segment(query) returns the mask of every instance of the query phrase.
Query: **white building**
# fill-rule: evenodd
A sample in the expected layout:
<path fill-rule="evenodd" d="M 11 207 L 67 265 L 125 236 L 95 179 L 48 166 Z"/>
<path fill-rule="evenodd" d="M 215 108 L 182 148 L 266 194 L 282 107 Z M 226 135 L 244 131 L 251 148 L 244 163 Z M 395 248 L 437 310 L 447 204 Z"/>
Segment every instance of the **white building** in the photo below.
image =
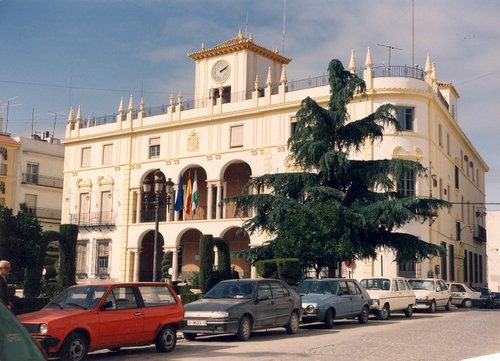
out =
<path fill-rule="evenodd" d="M 15 200 L 13 206 L 14 214 L 18 212 L 20 203 L 25 203 L 30 211 L 36 216 L 44 231 L 59 231 L 59 227 L 61 223 L 61 214 L 63 186 L 64 154 L 64 147 L 59 141 L 50 137 L 44 138 L 35 135 L 32 138 L 20 137 L 13 137 L 20 145 L 18 159 L 19 164 L 16 168 L 17 172 L 16 177 L 17 181 L 14 187 L 14 195 Z"/>
<path fill-rule="evenodd" d="M 488 232 L 487 255 L 487 284 L 490 289 L 495 292 L 500 292 L 500 210 L 488 210 L 486 218 L 486 224 Z"/>
<path fill-rule="evenodd" d="M 250 235 L 240 232 L 243 215 L 234 215 L 232 206 L 219 203 L 224 197 L 241 194 L 243 185 L 252 177 L 291 170 L 286 143 L 294 128 L 295 116 L 302 100 L 308 96 L 326 107 L 330 97 L 327 76 L 288 83 L 285 67 L 291 60 L 279 54 L 277 49 L 270 50 L 254 43 L 252 37 L 244 38 L 240 33 L 237 37 L 211 48 L 204 47 L 188 56 L 195 61 L 195 101 L 185 102 L 182 96 L 170 97 L 168 106 L 148 108 L 142 98 L 137 110 L 131 97 L 126 110 L 122 98 L 116 116 L 99 118 L 83 117 L 79 106 L 76 116 L 71 109 L 64 142 L 65 148 L 63 222 L 79 224 L 77 272 L 81 279 L 108 278 L 119 280 L 151 280 L 154 237 L 153 208 L 140 193 L 144 180 L 153 181 L 153 174 L 158 169 L 175 183 L 169 208 L 164 196 L 159 214 L 158 264 L 162 251 L 173 251 L 173 280 L 185 279 L 199 267 L 198 243 L 202 233 L 224 238 L 232 251 L 258 246 L 267 239 L 265 235 Z M 443 244 L 448 252 L 447 256 L 418 264 L 397 265 L 391 254 L 383 253 L 375 260 L 357 261 L 343 271 L 357 278 L 370 275 L 432 276 L 483 284 L 486 278 L 484 218 L 480 215 L 485 196 L 484 174 L 489 169 L 457 124 L 457 92 L 450 83 L 439 82 L 428 55 L 425 70 L 400 66 L 374 67 L 369 48 L 363 69 L 358 70 L 352 53 L 349 71 L 360 73 L 367 83 L 367 97 L 356 99 L 348 107 L 352 119 L 359 119 L 371 113 L 381 104 L 392 103 L 399 108 L 405 130 L 400 135 L 388 130 L 382 144 L 368 144 L 357 158 L 374 159 L 397 157 L 416 160 L 428 167 L 432 175 L 431 179 L 416 179 L 409 173 L 404 191 L 422 197 L 440 197 L 454 203 L 453 209 L 440 211 L 436 221 L 409 224 L 405 230 L 436 244 Z M 186 196 L 188 179 L 193 185 L 195 177 L 198 196 L 196 212 L 190 215 L 174 206 L 180 183 Z M 234 259 L 233 264 L 242 277 L 256 277 L 250 266 L 243 261 Z M 473 229 L 474 233 L 462 232 L 465 228 Z M 324 59 L 325 67 L 330 59 Z"/>

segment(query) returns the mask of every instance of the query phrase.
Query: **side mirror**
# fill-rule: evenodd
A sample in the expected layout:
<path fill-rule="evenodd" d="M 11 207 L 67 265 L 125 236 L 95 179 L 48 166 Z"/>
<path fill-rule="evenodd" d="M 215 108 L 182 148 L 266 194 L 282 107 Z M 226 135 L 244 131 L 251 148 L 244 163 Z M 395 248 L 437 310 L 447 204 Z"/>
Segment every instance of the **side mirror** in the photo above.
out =
<path fill-rule="evenodd" d="M 110 309 L 114 306 L 113 305 L 112 301 L 107 301 L 102 305 L 101 310 L 104 311 Z"/>

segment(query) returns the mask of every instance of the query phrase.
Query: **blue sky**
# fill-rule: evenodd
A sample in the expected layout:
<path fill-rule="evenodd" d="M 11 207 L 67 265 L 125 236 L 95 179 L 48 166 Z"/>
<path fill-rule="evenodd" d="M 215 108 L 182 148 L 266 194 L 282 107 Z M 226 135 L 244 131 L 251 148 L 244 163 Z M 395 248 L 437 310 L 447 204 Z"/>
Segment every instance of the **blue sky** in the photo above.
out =
<path fill-rule="evenodd" d="M 183 93 L 185 100 L 193 97 L 194 63 L 186 54 L 199 50 L 202 42 L 210 47 L 236 36 L 239 30 L 252 34 L 255 42 L 268 48 L 278 48 L 293 60 L 286 70 L 289 81 L 324 74 L 331 58 L 341 59 L 347 68 L 351 49 L 355 50 L 357 65 L 363 66 L 367 47 L 371 47 L 375 65 L 388 64 L 388 48 L 376 44 L 398 47 L 391 52 L 391 65 L 411 65 L 412 59 L 423 68 L 427 51 L 436 65 L 439 80 L 453 83 L 461 96 L 458 111 L 458 121 L 491 169 L 487 177 L 487 201 L 500 204 L 500 162 L 498 150 L 500 102 L 497 90 L 500 84 L 500 0 L 414 0 L 414 34 L 412 38 L 412 0 L 286 0 L 286 11 L 284 16 L 282 0 L 0 0 L 0 116 L 6 118 L 6 103 L 9 99 L 8 131 L 14 136 L 29 136 L 33 125 L 34 132 L 53 131 L 54 112 L 68 114 L 69 105 L 81 106 L 83 115 L 92 114 L 99 116 L 116 112 L 121 96 L 127 101 L 132 94 L 137 105 L 142 93 L 147 107 L 168 103 L 169 94 Z M 54 136 L 62 139 L 67 116 L 58 114 Z M 282 32 L 285 17 L 285 37 Z M 415 51 L 411 52 L 413 38 Z"/>

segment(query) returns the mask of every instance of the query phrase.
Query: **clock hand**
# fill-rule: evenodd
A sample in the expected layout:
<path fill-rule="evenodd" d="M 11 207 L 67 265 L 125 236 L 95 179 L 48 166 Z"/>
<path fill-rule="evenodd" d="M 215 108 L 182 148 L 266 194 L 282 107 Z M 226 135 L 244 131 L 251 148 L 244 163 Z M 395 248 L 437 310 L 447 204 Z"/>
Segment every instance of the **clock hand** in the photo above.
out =
<path fill-rule="evenodd" d="M 225 71 L 228 67 L 228 65 L 227 65 L 218 72 L 222 72 Z"/>

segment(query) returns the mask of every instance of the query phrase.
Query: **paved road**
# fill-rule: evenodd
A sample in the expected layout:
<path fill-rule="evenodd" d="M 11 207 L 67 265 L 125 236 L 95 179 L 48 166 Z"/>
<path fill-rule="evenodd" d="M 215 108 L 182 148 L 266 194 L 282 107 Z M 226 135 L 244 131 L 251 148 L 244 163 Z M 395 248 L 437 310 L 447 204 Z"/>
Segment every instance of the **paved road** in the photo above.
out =
<path fill-rule="evenodd" d="M 238 342 L 232 336 L 202 337 L 191 343 L 180 338 L 175 350 L 168 354 L 157 353 L 154 347 L 128 348 L 118 352 L 101 351 L 89 355 L 89 360 L 122 361 L 190 360 L 265 361 L 306 360 L 316 361 L 331 360 L 340 361 L 345 360 L 404 361 L 423 360 L 460 360 L 489 354 L 500 353 L 500 310 L 473 309 L 467 310 L 454 308 L 449 312 L 441 311 L 434 314 L 416 311 L 411 319 L 406 319 L 403 315 L 395 314 L 387 321 L 378 321 L 373 318 L 365 325 L 359 325 L 356 320 L 336 321 L 334 329 L 326 330 L 319 324 L 302 326 L 297 335 L 287 335 L 284 330 L 278 329 L 253 333 L 251 339 L 246 342 Z"/>

